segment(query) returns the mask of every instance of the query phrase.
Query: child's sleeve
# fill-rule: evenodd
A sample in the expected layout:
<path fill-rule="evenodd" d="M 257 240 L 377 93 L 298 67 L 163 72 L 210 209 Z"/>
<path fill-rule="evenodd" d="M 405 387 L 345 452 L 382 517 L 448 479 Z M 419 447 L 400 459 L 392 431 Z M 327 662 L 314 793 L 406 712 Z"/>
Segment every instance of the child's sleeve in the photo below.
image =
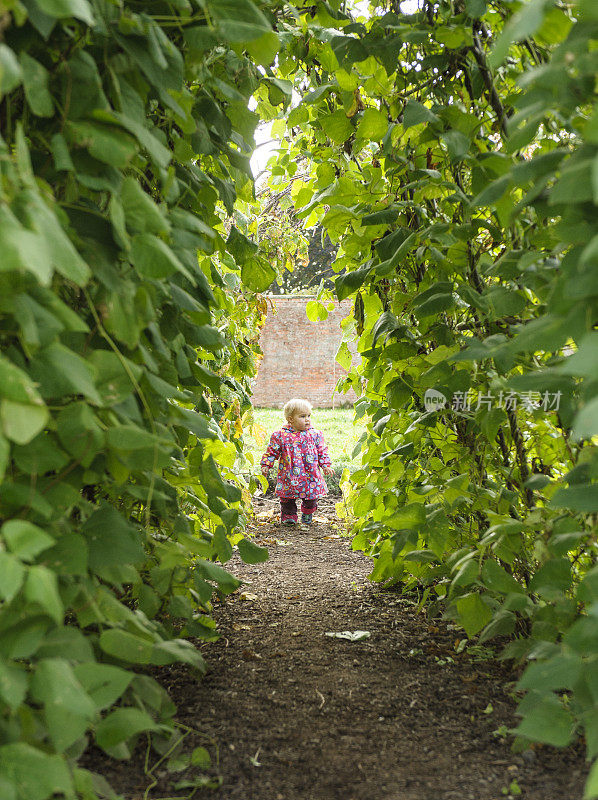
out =
<path fill-rule="evenodd" d="M 318 462 L 320 467 L 328 468 L 332 468 L 332 463 L 322 434 L 319 431 L 315 442 L 318 454 Z"/>
<path fill-rule="evenodd" d="M 267 470 L 271 469 L 275 461 L 280 458 L 281 452 L 281 445 L 277 433 L 273 433 L 270 439 L 267 449 L 261 459 L 260 465 L 262 470 Z"/>

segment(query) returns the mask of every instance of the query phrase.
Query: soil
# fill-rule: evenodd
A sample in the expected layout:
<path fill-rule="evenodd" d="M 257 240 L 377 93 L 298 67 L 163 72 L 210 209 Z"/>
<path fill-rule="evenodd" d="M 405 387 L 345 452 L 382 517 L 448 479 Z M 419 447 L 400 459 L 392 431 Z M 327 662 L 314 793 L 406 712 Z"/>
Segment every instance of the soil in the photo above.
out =
<path fill-rule="evenodd" d="M 200 790 L 195 796 L 221 800 L 497 800 L 520 797 L 530 800 L 581 800 L 587 768 L 580 745 L 563 751 L 543 746 L 515 754 L 505 731 L 517 724 L 512 688 L 517 675 L 484 648 L 469 647 L 458 654 L 459 629 L 444 621 L 427 619 L 410 600 L 367 581 L 372 562 L 350 549 L 350 540 L 340 535 L 332 497 L 323 501 L 311 527 L 288 528 L 274 523 L 276 502 L 265 498 L 257 502 L 257 541 L 270 547 L 269 561 L 251 566 L 234 559 L 226 566 L 245 583 L 214 612 L 222 635 L 218 642 L 200 645 L 210 670 L 199 684 L 182 665 L 163 669 L 158 676 L 178 706 L 177 720 L 198 732 L 185 739 L 185 747 L 206 746 L 214 762 L 208 773 L 221 783 L 221 788 Z M 157 784 L 144 796 L 150 781 L 143 769 L 142 752 L 136 762 L 122 764 L 96 754 L 86 766 L 97 769 L 126 800 L 188 797 L 191 790 L 175 790 L 177 782 L 201 773 L 196 770 L 174 774 L 156 768 Z M 369 637 L 354 641 L 325 635 L 347 631 L 368 631 Z"/>

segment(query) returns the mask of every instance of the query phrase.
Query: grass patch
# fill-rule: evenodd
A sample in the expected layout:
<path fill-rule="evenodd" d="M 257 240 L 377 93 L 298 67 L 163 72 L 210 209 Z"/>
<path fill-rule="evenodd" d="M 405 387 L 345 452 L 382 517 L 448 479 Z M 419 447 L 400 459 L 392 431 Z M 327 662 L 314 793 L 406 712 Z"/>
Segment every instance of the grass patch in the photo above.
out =
<path fill-rule="evenodd" d="M 322 432 L 335 470 L 335 475 L 326 479 L 331 491 L 338 491 L 338 481 L 344 468 L 356 464 L 352 459 L 351 455 L 359 439 L 365 430 L 365 423 L 363 419 L 353 422 L 353 410 L 349 408 L 337 409 L 314 409 L 312 413 L 311 426 Z M 259 473 L 259 463 L 268 443 L 271 434 L 286 425 L 282 409 L 253 408 L 254 423 L 245 427 L 245 440 L 248 452 L 249 463 L 254 462 L 249 471 L 253 474 Z"/>

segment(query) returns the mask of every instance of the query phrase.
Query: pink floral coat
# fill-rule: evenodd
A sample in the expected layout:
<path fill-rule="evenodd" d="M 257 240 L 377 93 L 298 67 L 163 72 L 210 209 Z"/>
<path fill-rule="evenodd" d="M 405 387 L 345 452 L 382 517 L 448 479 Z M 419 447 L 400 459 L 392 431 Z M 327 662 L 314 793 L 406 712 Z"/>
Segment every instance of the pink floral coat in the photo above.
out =
<path fill-rule="evenodd" d="M 327 494 L 327 486 L 321 471 L 320 467 L 331 467 L 331 462 L 322 433 L 310 427 L 304 431 L 296 431 L 291 425 L 287 425 L 279 431 L 273 433 L 266 451 L 261 460 L 262 469 L 270 470 L 275 460 L 279 461 L 276 487 L 275 492 L 276 496 L 284 498 L 296 498 L 315 499 Z"/>

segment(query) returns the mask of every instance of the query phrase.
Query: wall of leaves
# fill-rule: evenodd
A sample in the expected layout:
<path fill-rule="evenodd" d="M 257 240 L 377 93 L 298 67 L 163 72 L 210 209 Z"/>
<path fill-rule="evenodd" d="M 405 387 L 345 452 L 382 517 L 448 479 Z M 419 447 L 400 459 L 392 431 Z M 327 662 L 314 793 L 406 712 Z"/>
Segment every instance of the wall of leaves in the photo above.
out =
<path fill-rule="evenodd" d="M 375 557 L 373 579 L 420 592 L 421 604 L 442 611 L 483 642 L 508 636 L 507 656 L 529 662 L 519 686 L 526 691 L 517 740 L 563 746 L 583 732 L 590 760 L 598 755 L 596 489 L 597 460 L 596 305 L 598 114 L 595 89 L 598 13 L 593 0 L 421 0 L 419 12 L 405 15 L 398 0 L 380 0 L 361 18 L 343 2 L 254 3 L 250 0 L 4 0 L 0 7 L 0 462 L 0 790 L 8 800 L 110 796 L 110 789 L 76 763 L 91 739 L 113 757 L 126 758 L 140 734 L 153 732 L 155 747 L 168 747 L 175 708 L 144 667 L 182 661 L 201 673 L 204 662 L 187 638 L 213 638 L 212 592 L 231 592 L 238 584 L 222 567 L 236 545 L 245 561 L 263 560 L 267 554 L 243 536 L 247 488 L 236 476 L 263 306 L 259 294 L 276 278 L 266 248 L 251 236 L 253 194 L 248 161 L 257 120 L 275 120 L 280 147 L 270 187 L 289 196 L 307 226 L 321 224 L 337 248 L 336 295 L 354 298 L 354 320 L 346 331 L 362 352 L 362 364 L 346 380 L 364 395 L 357 412 L 371 418 L 362 446 L 362 468 L 350 477 L 350 498 L 357 521 L 354 545 Z M 598 768 L 591 770 L 586 796 L 598 797 Z M 446 405 L 425 404 L 432 389 Z M 298 162 L 307 174 L 294 181 Z"/>
<path fill-rule="evenodd" d="M 422 0 L 416 13 L 403 13 L 400 2 L 372 2 L 363 17 L 340 3 L 316 3 L 302 9 L 294 22 L 301 35 L 289 39 L 278 57 L 279 75 L 292 81 L 302 100 L 289 112 L 278 165 L 310 162 L 309 176 L 291 190 L 297 214 L 311 224 L 320 223 L 338 246 L 336 296 L 354 298 L 354 320 L 345 337 L 356 339 L 363 360 L 345 383 L 364 393 L 356 411 L 372 419 L 362 443 L 362 466 L 347 482 L 356 522 L 353 546 L 375 557 L 372 579 L 417 594 L 421 606 L 446 614 L 481 642 L 508 642 L 504 656 L 528 665 L 518 686 L 526 691 L 515 741 L 564 746 L 583 733 L 589 760 L 598 756 L 598 640 L 595 635 L 598 594 L 596 555 L 598 388 L 596 381 L 598 142 L 597 68 L 598 8 L 592 0 L 507 2 L 496 0 Z M 597 766 L 591 771 L 586 797 L 598 797 Z M 293 178 L 290 170 L 272 179 L 279 192 Z M 347 346 L 341 346 L 338 361 L 347 363 Z"/>
<path fill-rule="evenodd" d="M 243 537 L 248 490 L 233 471 L 242 447 L 243 416 L 249 407 L 247 380 L 253 374 L 257 332 L 265 310 L 260 294 L 276 274 L 249 240 L 223 223 L 235 204 L 253 198 L 249 159 L 257 117 L 247 102 L 264 77 L 258 70 L 260 61 L 270 61 L 278 43 L 268 19 L 250 2 L 125 2 L 118 0 L 11 0 L 0 4 L 0 622 L 0 794 L 4 800 L 113 796 L 101 779 L 76 765 L 90 739 L 112 757 L 126 759 L 139 735 L 152 731 L 156 748 L 169 746 L 175 705 L 144 668 L 182 661 L 201 674 L 205 663 L 190 638 L 213 639 L 212 594 L 232 592 L 239 583 L 214 561 L 228 561 L 235 545 L 246 562 L 264 561 L 268 553 Z"/>

